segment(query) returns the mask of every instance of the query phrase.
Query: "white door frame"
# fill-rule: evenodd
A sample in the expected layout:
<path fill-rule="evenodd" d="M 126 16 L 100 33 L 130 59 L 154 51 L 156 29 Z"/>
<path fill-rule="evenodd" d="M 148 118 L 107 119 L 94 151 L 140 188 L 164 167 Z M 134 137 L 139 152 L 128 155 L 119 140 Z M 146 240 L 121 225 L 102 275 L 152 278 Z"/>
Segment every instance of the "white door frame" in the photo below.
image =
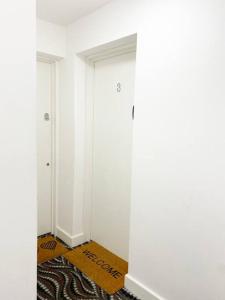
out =
<path fill-rule="evenodd" d="M 80 59 L 81 58 L 86 69 L 84 78 L 79 82 L 79 86 L 83 85 L 84 91 L 83 95 L 83 99 L 85 102 L 85 128 L 84 171 L 84 176 L 85 180 L 84 189 L 83 216 L 83 222 L 85 238 L 87 241 L 91 239 L 91 218 L 93 198 L 93 123 L 94 89 L 94 67 L 96 62 L 102 60 L 125 54 L 132 52 L 136 52 L 137 39 L 137 35 L 136 34 L 129 36 L 106 45 L 101 46 L 78 54 Z"/>
<path fill-rule="evenodd" d="M 51 68 L 51 233 L 55 235 L 56 234 L 57 214 L 57 204 L 58 194 L 57 190 L 58 174 L 58 168 L 57 170 L 58 165 L 57 160 L 58 162 L 58 134 L 59 130 L 58 117 L 58 106 L 59 108 L 58 101 L 58 61 L 54 58 L 50 57 L 46 57 L 46 55 L 37 54 L 37 61 L 46 63 L 50 64 Z"/>

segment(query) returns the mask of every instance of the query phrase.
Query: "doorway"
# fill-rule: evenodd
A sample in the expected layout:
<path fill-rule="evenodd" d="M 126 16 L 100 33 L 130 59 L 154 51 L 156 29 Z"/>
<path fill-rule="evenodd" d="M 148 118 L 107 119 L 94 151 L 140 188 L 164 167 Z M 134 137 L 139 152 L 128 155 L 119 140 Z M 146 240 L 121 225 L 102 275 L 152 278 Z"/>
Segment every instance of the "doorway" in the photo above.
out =
<path fill-rule="evenodd" d="M 38 236 L 48 233 L 53 233 L 53 175 L 54 159 L 53 155 L 54 145 L 54 133 L 53 102 L 54 95 L 53 90 L 53 64 L 39 60 L 37 62 L 37 181 L 38 225 Z"/>
<path fill-rule="evenodd" d="M 126 53 L 120 54 L 109 58 L 105 58 L 94 63 L 93 84 L 94 88 L 93 111 L 93 148 L 92 197 L 92 202 L 90 232 L 90 238 L 125 260 L 128 260 L 129 244 L 129 228 L 131 185 L 131 169 L 133 112 L 135 69 L 135 51 Z"/>

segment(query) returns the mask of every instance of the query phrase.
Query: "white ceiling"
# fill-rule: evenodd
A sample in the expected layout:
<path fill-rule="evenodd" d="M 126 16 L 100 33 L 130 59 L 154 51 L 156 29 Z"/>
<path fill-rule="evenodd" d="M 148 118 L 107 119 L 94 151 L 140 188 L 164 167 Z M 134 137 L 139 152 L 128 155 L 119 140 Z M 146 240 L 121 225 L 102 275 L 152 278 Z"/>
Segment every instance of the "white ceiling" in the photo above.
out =
<path fill-rule="evenodd" d="M 37 0 L 37 17 L 43 20 L 54 23 L 62 25 L 67 25 L 75 21 L 81 17 L 86 15 L 90 13 L 109 2 L 113 0 Z"/>

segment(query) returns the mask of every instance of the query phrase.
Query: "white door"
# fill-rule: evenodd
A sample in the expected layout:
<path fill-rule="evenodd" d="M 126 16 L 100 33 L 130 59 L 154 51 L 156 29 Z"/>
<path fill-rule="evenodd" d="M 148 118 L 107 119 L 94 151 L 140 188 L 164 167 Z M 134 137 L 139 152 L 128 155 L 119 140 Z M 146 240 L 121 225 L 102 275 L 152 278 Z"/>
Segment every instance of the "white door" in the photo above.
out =
<path fill-rule="evenodd" d="M 37 168 L 38 174 L 37 178 L 38 212 L 38 236 L 52 231 L 52 214 L 51 191 L 51 152 L 52 154 L 51 132 L 52 128 L 51 123 L 51 65 L 47 63 L 41 62 L 37 62 L 37 159 Z"/>
<path fill-rule="evenodd" d="M 93 196 L 91 226 L 91 238 L 122 258 L 128 260 L 129 223 L 130 209 L 131 171 L 132 137 L 132 111 L 134 95 L 135 53 L 130 53 L 101 61 L 95 64 L 94 91 L 94 101 L 93 156 Z"/>

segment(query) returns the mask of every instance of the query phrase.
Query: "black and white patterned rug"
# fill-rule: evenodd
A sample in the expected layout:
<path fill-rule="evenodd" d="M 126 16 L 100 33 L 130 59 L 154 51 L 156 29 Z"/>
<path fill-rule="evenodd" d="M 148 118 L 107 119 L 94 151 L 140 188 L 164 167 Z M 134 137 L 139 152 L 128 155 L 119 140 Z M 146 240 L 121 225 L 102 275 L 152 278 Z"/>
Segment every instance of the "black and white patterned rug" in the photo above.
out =
<path fill-rule="evenodd" d="M 71 264 L 62 256 L 51 260 L 45 263 L 39 264 L 37 268 L 37 299 L 42 300 L 132 300 L 139 300 L 125 289 L 120 290 L 120 291 L 113 295 L 109 295 L 100 288 L 91 280 L 75 267 Z"/>

